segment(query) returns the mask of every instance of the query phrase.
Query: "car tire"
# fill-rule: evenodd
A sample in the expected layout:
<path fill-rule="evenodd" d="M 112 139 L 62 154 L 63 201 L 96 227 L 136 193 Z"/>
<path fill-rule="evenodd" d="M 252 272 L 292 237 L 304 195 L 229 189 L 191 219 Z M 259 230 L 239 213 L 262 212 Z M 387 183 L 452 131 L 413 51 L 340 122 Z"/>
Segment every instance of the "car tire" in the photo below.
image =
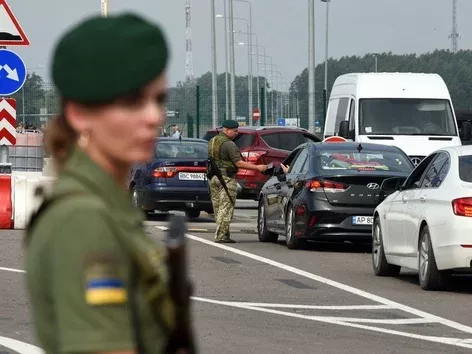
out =
<path fill-rule="evenodd" d="M 447 271 L 442 271 L 438 270 L 435 258 L 428 226 L 426 226 L 421 230 L 418 254 L 419 283 L 422 289 L 427 290 L 441 290 L 447 287 L 450 282 L 450 273 Z"/>
<path fill-rule="evenodd" d="M 258 211 L 257 228 L 258 234 L 258 238 L 260 242 L 269 242 L 276 243 L 278 240 L 278 234 L 271 232 L 267 230 L 265 206 L 264 201 L 262 198 L 259 201 Z"/>
<path fill-rule="evenodd" d="M 201 211 L 199 210 L 191 209 L 187 209 L 189 210 L 185 210 L 185 214 L 187 218 L 192 218 L 190 219 L 197 218 L 200 216 Z"/>
<path fill-rule="evenodd" d="M 380 222 L 379 217 L 375 217 L 373 228 L 372 247 L 372 263 L 374 272 L 376 276 L 395 276 L 399 275 L 401 268 L 400 266 L 389 264 L 386 259 L 383 243 L 382 231 Z"/>
<path fill-rule="evenodd" d="M 301 248 L 301 246 L 303 242 L 304 241 L 297 237 L 296 238 L 294 226 L 295 220 L 295 214 L 291 205 L 289 205 L 286 215 L 286 242 L 287 248 L 294 250 L 297 249 Z"/>

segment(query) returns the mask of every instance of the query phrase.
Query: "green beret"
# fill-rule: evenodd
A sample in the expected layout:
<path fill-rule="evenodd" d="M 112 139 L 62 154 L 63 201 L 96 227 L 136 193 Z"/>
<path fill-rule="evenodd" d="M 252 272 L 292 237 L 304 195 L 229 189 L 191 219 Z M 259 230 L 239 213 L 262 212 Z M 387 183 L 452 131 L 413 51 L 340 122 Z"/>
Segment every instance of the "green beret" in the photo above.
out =
<path fill-rule="evenodd" d="M 237 121 L 231 120 L 225 120 L 222 125 L 225 128 L 231 129 L 235 129 L 239 127 L 239 123 Z"/>
<path fill-rule="evenodd" d="M 54 83 L 62 97 L 68 99 L 83 103 L 104 103 L 134 92 L 145 86 L 158 77 L 166 69 L 169 51 L 164 34 L 160 27 L 147 21 L 136 15 L 129 13 L 116 16 L 102 17 L 94 16 L 75 26 L 60 39 L 54 51 L 52 63 L 52 76 Z"/>

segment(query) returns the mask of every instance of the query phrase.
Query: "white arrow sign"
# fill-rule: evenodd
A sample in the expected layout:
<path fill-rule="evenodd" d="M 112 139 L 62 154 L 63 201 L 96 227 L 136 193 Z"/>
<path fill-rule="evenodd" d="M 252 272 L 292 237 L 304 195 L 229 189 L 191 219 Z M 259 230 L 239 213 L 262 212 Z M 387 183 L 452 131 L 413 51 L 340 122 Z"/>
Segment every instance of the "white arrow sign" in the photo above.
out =
<path fill-rule="evenodd" d="M 7 73 L 7 78 L 15 81 L 19 81 L 19 79 L 17 69 L 13 69 L 13 71 L 7 64 L 5 65 L 0 65 L 0 70 L 4 68 Z"/>

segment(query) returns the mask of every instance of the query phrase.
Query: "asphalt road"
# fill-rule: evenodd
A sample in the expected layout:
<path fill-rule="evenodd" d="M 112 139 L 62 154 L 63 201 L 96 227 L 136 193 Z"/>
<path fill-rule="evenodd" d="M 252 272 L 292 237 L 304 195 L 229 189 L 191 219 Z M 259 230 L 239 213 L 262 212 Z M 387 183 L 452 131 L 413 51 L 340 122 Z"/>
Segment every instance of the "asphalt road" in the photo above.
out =
<path fill-rule="evenodd" d="M 214 227 L 210 216 L 189 223 L 189 245 L 191 274 L 196 290 L 193 303 L 194 316 L 200 353 L 345 353 L 364 352 L 387 353 L 472 353 L 472 318 L 470 311 L 472 288 L 471 278 L 457 279 L 454 288 L 446 292 L 424 292 L 418 285 L 416 274 L 406 271 L 396 278 L 378 278 L 373 275 L 369 249 L 348 244 L 336 245 L 312 245 L 305 250 L 291 251 L 285 247 L 281 237 L 278 244 L 263 244 L 258 242 L 255 232 L 255 209 L 235 211 L 236 220 L 232 227 L 232 237 L 239 242 L 231 246 L 212 243 Z M 0 231 L 0 329 L 0 352 L 41 353 L 34 347 L 26 347 L 27 343 L 34 345 L 35 340 L 25 294 L 22 273 L 15 271 L 23 269 L 23 253 L 21 247 L 22 231 Z M 166 216 L 153 217 L 146 224 L 147 231 L 157 242 L 165 236 Z M 250 211 L 252 215 L 243 214 Z"/>

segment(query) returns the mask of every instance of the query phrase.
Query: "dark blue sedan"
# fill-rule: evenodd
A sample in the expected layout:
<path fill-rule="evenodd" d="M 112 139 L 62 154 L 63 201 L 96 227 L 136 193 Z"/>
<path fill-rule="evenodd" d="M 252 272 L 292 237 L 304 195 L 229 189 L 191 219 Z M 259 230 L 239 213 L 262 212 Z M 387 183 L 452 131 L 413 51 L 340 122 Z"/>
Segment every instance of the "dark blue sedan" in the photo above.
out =
<path fill-rule="evenodd" d="M 155 156 L 149 163 L 137 166 L 132 170 L 129 187 L 132 194 L 134 204 L 147 212 L 176 210 L 185 212 L 187 217 L 194 218 L 198 217 L 202 211 L 213 214 L 206 174 L 206 161 L 208 157 L 208 142 L 202 139 L 180 138 L 171 138 L 161 137 L 156 140 Z"/>

